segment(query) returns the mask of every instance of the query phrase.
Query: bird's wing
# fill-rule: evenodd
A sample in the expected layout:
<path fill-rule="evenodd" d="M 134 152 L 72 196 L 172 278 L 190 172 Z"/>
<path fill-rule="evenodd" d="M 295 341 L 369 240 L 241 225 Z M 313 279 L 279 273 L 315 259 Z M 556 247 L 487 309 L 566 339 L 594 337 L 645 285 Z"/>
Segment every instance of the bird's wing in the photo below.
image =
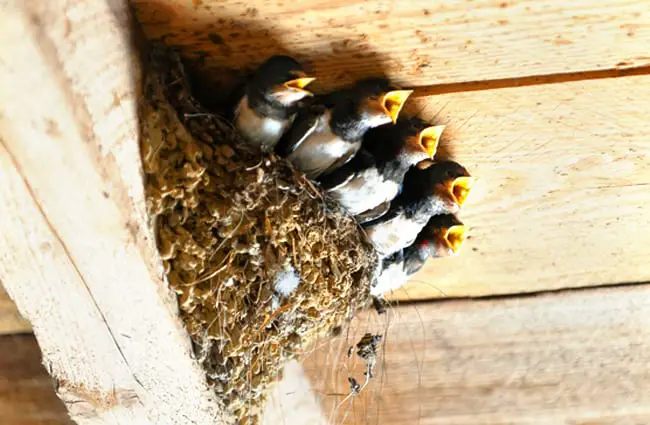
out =
<path fill-rule="evenodd" d="M 225 107 L 224 116 L 228 121 L 232 122 L 235 120 L 237 112 L 236 111 L 241 100 L 246 93 L 246 81 L 241 81 L 229 94 L 226 99 L 224 105 Z"/>
<path fill-rule="evenodd" d="M 389 203 L 390 207 L 386 213 L 364 223 L 363 222 L 363 227 L 365 228 L 389 222 L 399 217 L 404 214 L 404 207 L 400 205 L 395 205 L 394 202 Z"/>
<path fill-rule="evenodd" d="M 276 146 L 275 150 L 278 155 L 285 157 L 289 155 L 297 149 L 317 128 L 319 118 L 324 111 L 321 107 L 313 106 L 312 107 L 299 110 L 295 117 L 292 125 L 282 137 Z"/>
<path fill-rule="evenodd" d="M 354 217 L 360 224 L 362 224 L 378 219 L 383 216 L 389 211 L 391 203 L 390 201 L 385 201 L 385 202 L 370 210 L 368 210 Z"/>
<path fill-rule="evenodd" d="M 348 162 L 334 171 L 319 178 L 322 187 L 326 190 L 334 190 L 348 183 L 358 172 L 375 166 L 375 158 L 369 153 L 367 151 L 361 150 Z"/>
<path fill-rule="evenodd" d="M 353 159 L 359 150 L 361 144 L 358 144 L 355 148 L 351 149 L 339 158 L 331 165 L 325 170 L 325 174 L 332 173 L 340 168 L 346 164 Z"/>

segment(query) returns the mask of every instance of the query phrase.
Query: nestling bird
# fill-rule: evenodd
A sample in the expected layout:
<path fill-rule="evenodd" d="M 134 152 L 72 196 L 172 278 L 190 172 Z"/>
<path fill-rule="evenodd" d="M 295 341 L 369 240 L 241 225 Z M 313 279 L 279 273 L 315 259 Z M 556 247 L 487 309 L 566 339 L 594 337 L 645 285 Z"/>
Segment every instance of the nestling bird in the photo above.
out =
<path fill-rule="evenodd" d="M 321 178 L 321 185 L 328 193 L 361 222 L 376 218 L 388 211 L 391 201 L 399 192 L 405 175 L 410 167 L 423 160 L 433 158 L 444 126 L 432 126 L 418 118 L 400 118 L 395 126 L 385 125 L 368 131 L 365 135 L 361 151 L 350 161 L 332 173 Z"/>
<path fill-rule="evenodd" d="M 294 59 L 288 56 L 276 55 L 271 57 L 260 66 L 249 81 L 235 95 L 233 124 L 242 134 L 250 146 L 265 152 L 271 151 L 291 124 L 298 109 L 300 101 L 313 94 L 304 88 L 316 78 L 306 76 L 301 65 Z"/>
<path fill-rule="evenodd" d="M 329 173 L 343 165 L 359 151 L 364 134 L 370 129 L 391 122 L 395 123 L 404 103 L 411 93 L 411 90 L 395 90 L 385 79 L 372 79 L 360 82 L 341 96 L 331 105 L 316 104 L 299 112 L 294 123 L 279 143 L 276 150 L 278 154 L 287 158 L 310 179 Z"/>
<path fill-rule="evenodd" d="M 472 181 L 465 168 L 451 160 L 430 165 L 424 170 L 418 170 L 414 169 L 408 172 L 405 178 L 402 192 L 393 202 L 387 214 L 364 225 L 365 232 L 381 257 L 386 257 L 412 244 L 421 230 L 432 216 L 457 212 L 465 201 L 470 190 Z"/>
<path fill-rule="evenodd" d="M 429 257 L 436 258 L 450 256 L 457 254 L 467 237 L 467 228 L 454 215 L 446 214 L 432 217 L 420 233 L 414 243 L 406 248 L 397 252 L 383 260 L 379 274 L 371 289 L 371 295 L 378 297 L 390 291 L 396 290 L 405 284 L 411 276 L 422 268 Z"/>

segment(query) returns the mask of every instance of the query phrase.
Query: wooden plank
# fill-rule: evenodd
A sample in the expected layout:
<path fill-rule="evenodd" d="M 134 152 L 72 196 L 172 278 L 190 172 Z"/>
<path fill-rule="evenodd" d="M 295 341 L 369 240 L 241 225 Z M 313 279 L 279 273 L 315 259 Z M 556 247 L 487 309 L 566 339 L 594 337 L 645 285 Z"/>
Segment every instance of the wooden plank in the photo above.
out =
<path fill-rule="evenodd" d="M 60 399 L 56 396 L 51 378 L 41 364 L 41 353 L 35 339 L 32 335 L 21 335 L 19 336 L 0 336 L 0 417 L 3 425 L 70 425 L 74 424 L 68 417 L 66 409 Z"/>
<path fill-rule="evenodd" d="M 425 117 L 448 125 L 441 149 L 442 155 L 452 155 L 479 180 L 460 217 L 471 229 L 471 237 L 458 257 L 430 261 L 422 272 L 413 278 L 414 283 L 393 296 L 400 299 L 477 296 L 550 290 L 559 288 L 650 281 L 650 246 L 646 243 L 650 238 L 650 148 L 646 113 L 650 108 L 650 76 L 621 78 L 422 97 L 412 106 Z"/>
<path fill-rule="evenodd" d="M 592 425 L 649 424 L 650 418 L 650 286 L 645 285 L 614 288 L 573 291 L 520 298 L 431 302 L 389 309 L 389 317 L 369 313 L 369 317 L 354 321 L 351 333 L 327 349 L 317 350 L 306 363 L 306 370 L 314 382 L 314 387 L 322 396 L 333 423 L 349 424 L 412 425 L 535 425 L 558 424 Z M 389 326 L 385 345 L 380 351 L 375 377 L 360 395 L 340 405 L 343 397 L 331 395 L 349 393 L 347 377 L 351 375 L 363 383 L 361 361 L 355 356 L 349 361 L 344 352 L 366 332 L 384 332 L 387 322 Z"/>
<path fill-rule="evenodd" d="M 0 336 L 0 417 L 3 425 L 72 425 L 62 401 L 56 397 L 52 380 L 41 363 L 41 352 L 33 335 Z M 318 401 L 312 393 L 310 384 L 300 364 L 294 361 L 286 365 L 282 379 L 270 391 L 270 398 L 264 413 L 262 425 L 281 425 L 285 424 L 308 425 L 326 424 L 321 412 Z"/>
<path fill-rule="evenodd" d="M 224 420 L 221 407 L 206 382 L 205 375 L 194 358 L 188 336 L 177 314 L 176 303 L 162 280 L 162 269 L 146 214 L 137 133 L 138 65 L 130 45 L 127 3 L 118 1 L 84 3 L 60 0 L 44 2 L 9 2 L 0 15 L 1 53 L 0 80 L 12 83 L 0 85 L 0 281 L 29 321 L 42 348 L 45 366 L 55 379 L 57 392 L 78 424 L 221 424 Z"/>
<path fill-rule="evenodd" d="M 23 318 L 18 311 L 13 301 L 9 297 L 4 288 L 0 284 L 0 335 L 31 332 L 31 327 L 28 321 Z"/>
<path fill-rule="evenodd" d="M 186 55 L 200 59 L 205 74 L 226 83 L 233 75 L 224 71 L 258 64 L 270 54 L 290 53 L 312 65 L 322 88 L 383 72 L 404 84 L 416 86 L 499 79 L 510 79 L 528 76 L 641 67 L 650 65 L 647 47 L 650 41 L 650 2 L 630 0 L 616 0 L 596 3 L 584 0 L 495 0 L 389 1 L 333 0 L 310 2 L 308 7 L 299 2 L 263 0 L 250 1 L 230 0 L 132 0 L 147 34 L 182 48 Z M 219 96 L 219 91 L 213 91 L 209 96 Z"/>

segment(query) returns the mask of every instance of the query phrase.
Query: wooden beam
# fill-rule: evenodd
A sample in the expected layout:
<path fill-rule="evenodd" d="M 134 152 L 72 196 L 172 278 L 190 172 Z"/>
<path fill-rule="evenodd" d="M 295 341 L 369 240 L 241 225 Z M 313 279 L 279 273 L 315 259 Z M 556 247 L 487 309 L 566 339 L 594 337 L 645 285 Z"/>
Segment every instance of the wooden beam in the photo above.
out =
<path fill-rule="evenodd" d="M 145 211 L 137 133 L 138 64 L 130 44 L 127 5 L 122 1 L 70 2 L 61 0 L 44 2 L 6 1 L 0 16 L 1 48 L 0 81 L 0 103 L 0 280 L 26 318 L 30 320 L 42 350 L 44 364 L 56 381 L 57 392 L 78 424 L 223 424 L 227 422 L 192 353 L 189 339 L 178 317 L 174 300 L 162 280 L 162 271 Z"/>
<path fill-rule="evenodd" d="M 499 0 L 383 1 L 342 0 L 312 1 L 307 8 L 301 2 L 261 0 L 244 2 L 233 0 L 132 0 L 147 34 L 181 47 L 185 54 L 196 59 L 205 75 L 225 81 L 233 75 L 224 71 L 258 64 L 270 54 L 290 53 L 311 63 L 321 87 L 330 87 L 365 76 L 375 76 L 383 72 L 404 84 L 418 86 L 497 80 L 496 85 L 515 85 L 521 77 L 561 74 L 581 78 L 596 77 L 589 72 L 650 67 L 647 46 L 650 42 L 650 3 L 631 0 L 615 0 L 596 4 L 585 0 Z"/>
<path fill-rule="evenodd" d="M 388 316 L 378 316 L 373 312 L 356 320 L 349 335 L 332 344 L 331 349 L 317 350 L 306 364 L 307 373 L 313 380 L 315 390 L 322 396 L 333 423 L 397 425 L 540 424 L 618 425 L 650 423 L 650 286 L 628 287 L 574 291 L 523 298 L 429 302 L 390 309 Z M 349 361 L 345 352 L 366 332 L 384 332 L 388 322 L 389 330 L 379 356 L 376 376 L 361 394 L 341 404 L 343 397 L 334 394 L 349 394 L 348 375 L 363 383 L 362 362 L 354 354 Z"/>
<path fill-rule="evenodd" d="M 453 156 L 477 177 L 478 183 L 460 216 L 471 228 L 470 237 L 459 257 L 430 261 L 422 272 L 413 278 L 413 284 L 393 296 L 403 300 L 439 297 L 461 297 L 554 290 L 559 288 L 608 285 L 624 282 L 650 282 L 650 246 L 650 211 L 646 206 L 650 201 L 650 147 L 646 113 L 650 108 L 650 76 L 633 77 L 421 97 L 411 105 L 424 117 L 447 125 L 440 156 Z"/>

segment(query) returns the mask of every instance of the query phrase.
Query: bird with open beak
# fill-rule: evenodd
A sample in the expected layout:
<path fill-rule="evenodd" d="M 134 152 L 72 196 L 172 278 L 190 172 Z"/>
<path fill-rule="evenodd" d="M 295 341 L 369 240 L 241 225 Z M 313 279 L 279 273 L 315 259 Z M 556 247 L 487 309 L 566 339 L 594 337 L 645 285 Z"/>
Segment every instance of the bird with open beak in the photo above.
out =
<path fill-rule="evenodd" d="M 379 218 L 364 224 L 364 229 L 368 237 L 381 257 L 386 257 L 413 243 L 419 233 L 431 217 L 436 215 L 456 213 L 464 203 L 471 188 L 472 180 L 465 168 L 451 160 L 437 163 L 432 163 L 422 170 L 415 168 L 407 173 L 404 182 L 402 193 L 394 200 L 387 214 Z"/>
<path fill-rule="evenodd" d="M 389 123 L 395 123 L 406 100 L 412 92 L 411 90 L 396 90 L 385 79 L 372 79 L 359 82 L 352 89 L 348 90 L 331 105 L 316 104 L 299 112 L 292 126 L 278 144 L 276 152 L 280 155 L 289 159 L 297 169 L 303 172 L 308 178 L 313 179 L 336 170 L 353 157 L 360 149 L 364 134 L 370 129 Z"/>
<path fill-rule="evenodd" d="M 271 152 L 284 133 L 290 126 L 302 100 L 313 94 L 305 88 L 316 78 L 309 77 L 305 74 L 301 65 L 294 59 L 288 56 L 277 55 L 271 57 L 260 66 L 246 84 L 234 104 L 234 110 L 233 123 L 243 136 L 249 146 L 256 150 L 264 152 Z"/>
<path fill-rule="evenodd" d="M 371 291 L 372 296 L 379 297 L 386 293 L 400 288 L 407 282 L 409 278 L 423 267 L 428 258 L 438 258 L 456 255 L 459 251 L 467 237 L 467 227 L 452 214 L 433 216 L 419 234 L 414 243 L 384 259 L 380 267 L 380 271 L 372 286 Z"/>
<path fill-rule="evenodd" d="M 329 195 L 336 200 L 361 223 L 380 217 L 388 211 L 391 201 L 398 195 L 405 175 L 410 167 L 425 159 L 433 159 L 444 126 L 433 126 L 416 117 L 399 118 L 397 125 L 385 125 L 368 131 L 364 137 L 361 151 L 350 161 L 340 168 L 320 179 L 322 186 Z"/>

